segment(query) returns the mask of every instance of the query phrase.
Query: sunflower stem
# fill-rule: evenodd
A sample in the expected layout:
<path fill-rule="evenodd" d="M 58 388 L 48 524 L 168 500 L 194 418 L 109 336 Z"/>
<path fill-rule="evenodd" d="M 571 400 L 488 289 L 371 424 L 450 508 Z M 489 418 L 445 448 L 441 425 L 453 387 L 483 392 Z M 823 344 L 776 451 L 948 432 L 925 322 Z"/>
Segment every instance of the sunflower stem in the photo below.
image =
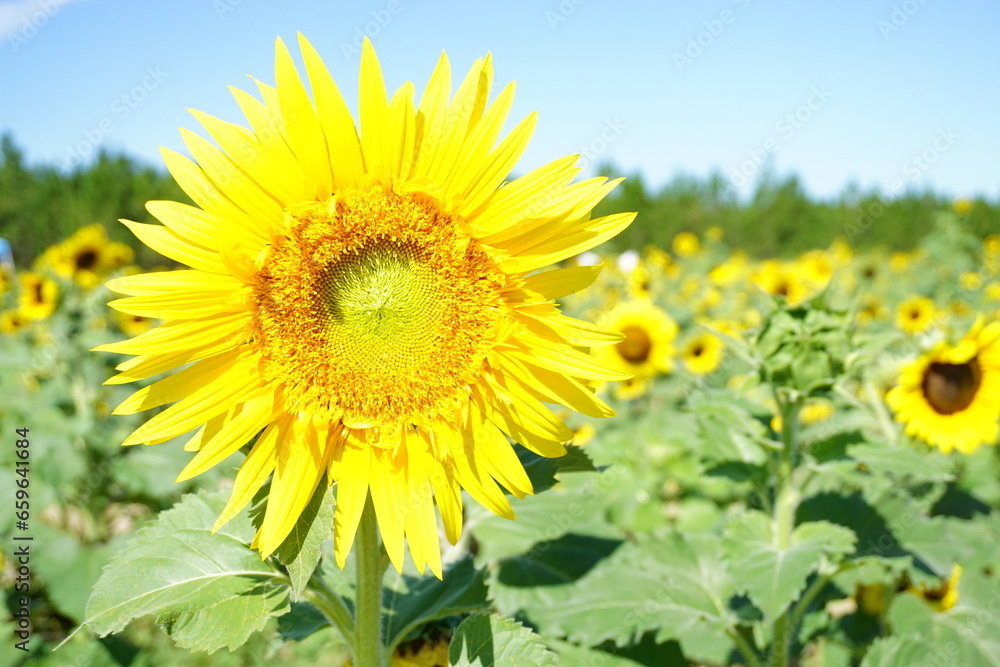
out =
<path fill-rule="evenodd" d="M 354 664 L 358 667 L 385 667 L 382 635 L 382 581 L 388 562 L 379 539 L 377 520 L 370 495 L 366 501 L 358 530 L 356 550 L 356 590 L 354 648 Z"/>
<path fill-rule="evenodd" d="M 789 548 L 794 527 L 794 517 L 799 501 L 799 493 L 793 481 L 794 461 L 801 399 L 777 396 L 782 420 L 782 439 L 783 445 L 777 471 L 777 490 L 774 508 L 774 531 L 775 547 L 782 552 Z M 790 611 L 786 610 L 775 620 L 773 628 L 772 667 L 784 667 L 788 665 L 789 651 L 793 638 L 791 634 Z"/>

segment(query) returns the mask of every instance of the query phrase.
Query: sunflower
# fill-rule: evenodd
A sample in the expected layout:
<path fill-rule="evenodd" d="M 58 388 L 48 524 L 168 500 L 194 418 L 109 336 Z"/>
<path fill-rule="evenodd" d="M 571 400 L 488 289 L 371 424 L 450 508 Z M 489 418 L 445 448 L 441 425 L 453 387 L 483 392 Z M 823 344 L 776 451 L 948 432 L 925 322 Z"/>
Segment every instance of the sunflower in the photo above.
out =
<path fill-rule="evenodd" d="M 677 256 L 683 258 L 694 256 L 700 251 L 700 242 L 697 236 L 691 232 L 683 231 L 675 235 L 672 240 L 672 249 Z"/>
<path fill-rule="evenodd" d="M 691 373 L 698 376 L 703 376 L 711 374 L 719 368 L 725 352 L 725 345 L 721 338 L 707 331 L 700 331 L 686 340 L 681 349 L 681 359 L 686 369 Z"/>
<path fill-rule="evenodd" d="M 449 667 L 449 639 L 443 636 L 435 640 L 419 638 L 408 644 L 399 644 L 390 659 L 390 667 Z M 343 666 L 348 667 L 353 666 L 353 661 L 349 659 Z"/>
<path fill-rule="evenodd" d="M 997 438 L 1000 415 L 1000 322 L 994 322 L 984 327 L 979 320 L 961 342 L 953 346 L 944 341 L 937 343 L 930 351 L 901 369 L 897 385 L 888 392 L 886 399 L 897 420 L 905 425 L 906 433 L 948 453 L 955 449 L 968 455 L 984 444 L 994 444 Z"/>
<path fill-rule="evenodd" d="M 53 281 L 39 274 L 28 272 L 24 272 L 19 275 L 21 290 L 18 301 L 18 309 L 21 315 L 25 320 L 32 321 L 42 320 L 50 316 L 55 310 L 59 292 L 58 285 Z"/>
<path fill-rule="evenodd" d="M 767 260 L 761 264 L 759 268 L 752 276 L 752 282 L 770 295 L 784 297 L 789 305 L 795 305 L 804 301 L 809 294 L 810 288 L 800 274 L 793 266 L 784 264 L 774 260 Z"/>
<path fill-rule="evenodd" d="M 929 330 L 937 317 L 935 304 L 931 299 L 921 296 L 915 296 L 904 300 L 898 305 L 896 313 L 896 323 L 899 329 L 911 335 L 921 334 Z"/>
<path fill-rule="evenodd" d="M 621 340 L 614 345 L 597 349 L 595 353 L 602 364 L 636 377 L 627 381 L 630 386 L 645 388 L 641 381 L 672 370 L 673 366 L 674 341 L 678 331 L 677 325 L 667 313 L 650 302 L 642 300 L 623 302 L 606 314 L 601 324 L 606 328 L 620 333 Z"/>
<path fill-rule="evenodd" d="M 0 333 L 9 334 L 13 334 L 22 329 L 28 323 L 19 310 L 15 309 L 0 311 Z"/>
<path fill-rule="evenodd" d="M 137 336 L 151 328 L 153 323 L 153 319 L 145 316 L 116 312 L 115 319 L 121 332 L 129 336 Z"/>
<path fill-rule="evenodd" d="M 90 289 L 96 286 L 105 274 L 129 263 L 132 259 L 134 254 L 130 247 L 124 244 L 110 241 L 103 226 L 99 224 L 92 224 L 81 228 L 62 243 L 48 248 L 39 259 L 38 267 L 49 268 L 62 278 L 71 279 L 79 286 L 85 289 Z"/>
<path fill-rule="evenodd" d="M 954 564 L 951 572 L 947 578 L 943 578 L 937 586 L 930 586 L 923 584 L 918 586 L 908 585 L 907 590 L 921 598 L 937 612 L 943 612 L 955 607 L 959 599 L 958 587 L 963 570 L 960 565 Z"/>
<path fill-rule="evenodd" d="M 488 105 L 493 75 L 491 56 L 477 60 L 451 100 L 450 64 L 443 54 L 418 105 L 410 82 L 388 98 L 375 51 L 367 39 L 362 48 L 358 128 L 318 53 L 299 35 L 307 79 L 301 78 L 283 41 L 276 41 L 276 87 L 257 82 L 263 101 L 233 89 L 251 129 L 193 112 L 220 148 L 191 132 L 181 131 L 196 162 L 164 149 L 168 169 L 197 206 L 151 201 L 146 207 L 164 226 L 123 221 L 147 246 L 193 268 L 113 279 L 108 287 L 129 296 L 110 303 L 120 312 L 165 320 L 163 324 L 130 340 L 97 348 L 136 356 L 109 383 L 124 383 L 197 362 L 137 392 L 115 410 L 125 415 L 176 402 L 137 429 L 124 444 L 155 444 L 198 428 L 186 448 L 198 452 L 178 478 L 183 481 L 206 471 L 255 438 L 216 529 L 245 507 L 268 478 L 272 478 L 265 512 L 253 545 L 266 557 L 282 543 L 323 478 L 337 485 L 334 556 L 343 568 L 368 497 L 373 504 L 385 549 L 396 568 L 401 570 L 406 544 L 418 569 L 441 574 L 435 500 L 449 541 L 455 544 L 462 528 L 461 489 L 501 517 L 515 518 L 501 486 L 521 498 L 533 488 L 508 438 L 545 457 L 560 457 L 574 435 L 543 403 L 563 404 L 594 418 L 614 414 L 589 388 L 589 383 L 625 379 L 628 374 L 602 367 L 579 349 L 618 342 L 623 336 L 562 315 L 553 300 L 590 285 L 599 266 L 536 271 L 597 245 L 621 231 L 635 217 L 631 212 L 591 219 L 590 210 L 620 182 L 596 178 L 573 183 L 578 155 L 562 158 L 505 183 L 533 131 L 535 113 L 499 139 L 515 92 L 511 83 Z"/>

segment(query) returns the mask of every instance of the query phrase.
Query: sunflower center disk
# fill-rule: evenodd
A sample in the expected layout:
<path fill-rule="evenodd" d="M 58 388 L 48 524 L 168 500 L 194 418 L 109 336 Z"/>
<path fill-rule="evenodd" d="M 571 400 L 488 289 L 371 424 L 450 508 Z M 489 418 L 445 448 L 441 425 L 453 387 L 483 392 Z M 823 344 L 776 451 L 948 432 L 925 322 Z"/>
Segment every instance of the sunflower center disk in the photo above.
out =
<path fill-rule="evenodd" d="M 427 197 L 394 194 L 378 188 L 369 191 L 339 193 L 335 201 L 295 207 L 285 234 L 275 239 L 257 274 L 255 336 L 261 350 L 263 377 L 284 387 L 288 410 L 308 412 L 318 419 L 343 419 L 350 427 L 392 430 L 455 410 L 490 349 L 495 324 L 501 310 L 504 276 L 486 252 L 460 231 L 460 225 Z"/>
<path fill-rule="evenodd" d="M 923 393 L 931 407 L 940 414 L 949 415 L 965 409 L 972 404 L 980 385 L 981 373 L 977 362 L 973 360 L 963 364 L 931 363 L 925 374 L 923 384 Z"/>
<path fill-rule="evenodd" d="M 332 264 L 320 277 L 317 304 L 319 313 L 330 325 L 330 337 L 349 356 L 369 356 L 368 363 L 406 363 L 431 351 L 435 331 L 441 318 L 435 276 L 416 248 L 383 243 L 360 251 Z"/>
<path fill-rule="evenodd" d="M 621 333 L 626 337 L 615 346 L 622 358 L 631 363 L 636 364 L 641 364 L 647 360 L 652 348 L 652 341 L 649 335 L 643 328 L 629 325 L 622 328 Z"/>

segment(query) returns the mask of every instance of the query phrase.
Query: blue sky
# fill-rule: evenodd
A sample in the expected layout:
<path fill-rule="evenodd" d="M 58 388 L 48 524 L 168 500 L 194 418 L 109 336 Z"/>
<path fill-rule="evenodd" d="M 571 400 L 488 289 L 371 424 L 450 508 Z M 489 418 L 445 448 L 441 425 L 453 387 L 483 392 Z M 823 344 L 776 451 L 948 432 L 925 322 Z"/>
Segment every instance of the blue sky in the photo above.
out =
<path fill-rule="evenodd" d="M 811 195 L 834 197 L 850 181 L 891 194 L 929 186 L 951 196 L 1000 196 L 1000 135 L 995 126 L 1000 95 L 1000 5 L 992 1 L 903 0 L 644 2 L 613 3 L 606 0 L 558 0 L 487 2 L 388 0 L 345 2 L 238 0 L 0 0 L 0 133 L 9 131 L 32 163 L 70 165 L 87 161 L 97 147 L 123 151 L 159 166 L 159 145 L 185 152 L 177 127 L 199 128 L 186 111 L 189 106 L 235 122 L 242 118 L 226 86 L 252 88 L 247 74 L 273 84 L 274 39 L 279 36 L 292 45 L 301 30 L 322 55 L 353 109 L 356 97 L 359 42 L 364 33 L 372 39 L 391 90 L 410 79 L 421 91 L 442 49 L 448 52 L 456 78 L 488 50 L 493 53 L 497 83 L 518 82 L 510 126 L 533 109 L 541 114 L 535 136 L 517 171 L 522 172 L 565 154 L 582 152 L 589 172 L 600 162 L 612 161 L 623 174 L 641 173 L 655 187 L 680 172 L 703 176 L 716 169 L 744 194 L 764 171 L 799 174 Z"/>

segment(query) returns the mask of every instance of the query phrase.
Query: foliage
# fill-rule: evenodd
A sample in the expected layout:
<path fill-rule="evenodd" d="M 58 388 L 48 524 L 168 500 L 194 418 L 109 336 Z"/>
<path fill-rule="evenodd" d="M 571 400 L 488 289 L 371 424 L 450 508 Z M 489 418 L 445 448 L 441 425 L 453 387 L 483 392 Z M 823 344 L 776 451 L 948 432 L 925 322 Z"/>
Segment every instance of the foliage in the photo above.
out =
<path fill-rule="evenodd" d="M 906 436 L 883 401 L 902 364 L 940 341 L 960 336 L 977 317 L 996 320 L 1000 303 L 1000 236 L 982 238 L 995 208 L 981 201 L 957 213 L 936 197 L 906 196 L 885 208 L 885 222 L 913 205 L 920 212 L 894 231 L 907 253 L 863 247 L 890 242 L 878 222 L 853 240 L 796 255 L 851 220 L 847 204 L 809 203 L 796 185 L 763 183 L 751 202 L 732 201 L 715 178 L 708 186 L 682 179 L 651 195 L 636 178 L 613 207 L 635 201 L 664 225 L 639 227 L 631 242 L 661 247 L 608 256 L 595 287 L 562 303 L 567 313 L 599 321 L 623 301 L 659 308 L 678 326 L 672 369 L 630 384 L 596 386 L 619 413 L 606 421 L 564 415 L 578 437 L 561 460 L 518 451 L 536 493 L 512 503 L 519 519 L 508 522 L 469 502 L 462 541 L 447 552 L 444 579 L 390 571 L 383 579 L 384 642 L 402 659 L 447 643 L 451 665 L 865 665 L 876 667 L 917 664 L 1000 665 L 1000 580 L 1000 463 L 995 446 L 947 455 Z M 261 497 L 217 532 L 210 530 L 226 498 L 226 463 L 182 485 L 173 481 L 191 455 L 180 441 L 130 449 L 118 446 L 140 419 L 110 413 L 131 391 L 106 381 L 119 359 L 89 351 L 151 324 L 118 319 L 106 308 L 109 292 L 40 266 L 37 274 L 56 285 L 50 311 L 15 320 L 24 294 L 44 295 L 8 273 L 3 282 L 0 343 L 0 415 L 4 438 L 13 443 L 16 428 L 26 428 L 30 443 L 30 529 L 18 529 L 12 511 L 0 517 L 7 634 L 16 627 L 14 535 L 32 535 L 30 654 L 0 646 L 0 663 L 9 664 L 339 664 L 347 657 L 340 631 L 354 612 L 353 555 L 342 572 L 332 563 L 330 538 L 337 489 L 321 485 L 287 541 L 266 561 L 249 548 L 260 520 Z M 142 218 L 125 200 L 151 198 L 156 172 L 137 178 L 131 163 L 101 156 L 92 168 L 67 176 L 26 168 L 8 139 L 0 172 L 0 217 L 4 232 L 23 229 L 25 207 L 45 208 L 41 193 L 70 177 L 109 195 L 116 213 Z M 38 235 L 11 235 L 17 253 L 42 251 L 33 243 L 63 241 L 76 227 L 40 226 Z M 717 364 L 691 364 L 690 340 L 706 332 L 725 342 Z M 917 295 L 931 303 L 927 322 L 900 324 L 903 303 Z M 74 226 L 103 216 L 98 201 L 75 193 L 64 201 L 79 201 Z M 0 477 L 0 496 L 13 499 L 19 478 L 14 457 L 6 457 Z M 785 261 L 754 260 L 744 251 L 788 253 Z M 670 253 L 675 230 L 700 232 Z M 116 173 L 122 178 L 113 195 L 96 184 Z M 801 221 L 826 220 L 816 232 Z"/>

